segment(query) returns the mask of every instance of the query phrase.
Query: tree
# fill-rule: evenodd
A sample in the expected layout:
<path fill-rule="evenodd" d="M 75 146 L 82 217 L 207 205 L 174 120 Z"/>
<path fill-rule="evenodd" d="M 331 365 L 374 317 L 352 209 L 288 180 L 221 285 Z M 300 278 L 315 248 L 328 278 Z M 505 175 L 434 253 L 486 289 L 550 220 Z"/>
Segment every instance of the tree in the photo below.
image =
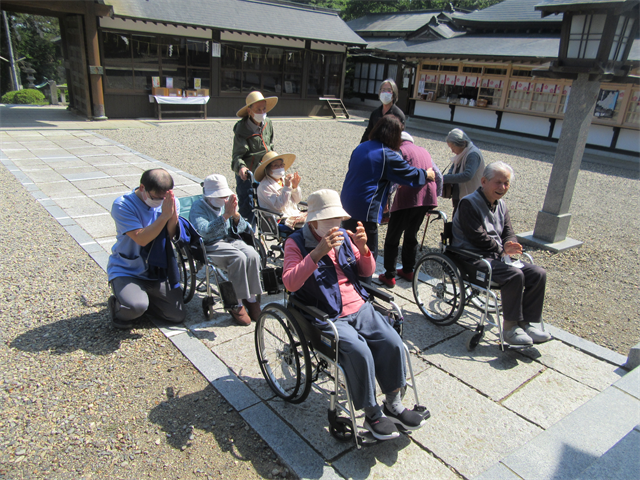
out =
<path fill-rule="evenodd" d="M 9 19 L 10 29 L 15 59 L 26 57 L 23 61 L 28 63 L 35 71 L 36 84 L 42 82 L 45 78 L 59 82 L 65 80 L 60 77 L 59 69 L 61 62 L 58 58 L 57 48 L 54 42 L 60 35 L 59 23 L 57 18 L 24 14 L 10 14 Z M 6 67 L 3 64 L 2 75 L 2 92 L 9 90 L 9 85 Z M 2 49 L 1 57 L 8 58 L 6 39 L 6 35 L 3 34 Z M 26 86 L 26 75 L 22 73 L 22 83 Z"/>

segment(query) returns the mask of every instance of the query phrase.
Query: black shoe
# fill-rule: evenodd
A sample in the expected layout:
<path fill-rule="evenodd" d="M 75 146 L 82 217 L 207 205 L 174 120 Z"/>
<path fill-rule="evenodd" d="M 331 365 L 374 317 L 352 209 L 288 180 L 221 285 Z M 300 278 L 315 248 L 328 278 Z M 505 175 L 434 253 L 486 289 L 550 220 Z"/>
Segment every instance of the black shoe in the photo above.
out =
<path fill-rule="evenodd" d="M 426 423 L 426 419 L 431 415 L 426 415 L 424 416 L 412 410 L 405 408 L 400 415 L 393 414 L 387 407 L 383 401 L 383 413 L 390 420 L 401 427 L 406 430 L 416 430 L 422 427 Z"/>
<path fill-rule="evenodd" d="M 365 416 L 364 426 L 377 440 L 387 440 L 397 438 L 400 434 L 395 425 L 391 420 L 383 416 L 373 421 L 366 417 Z"/>
<path fill-rule="evenodd" d="M 117 298 L 113 295 L 109 297 L 107 307 L 110 319 L 113 327 L 119 329 L 130 329 L 135 326 L 135 322 L 122 320 L 117 318 L 115 314 L 116 299 Z"/>

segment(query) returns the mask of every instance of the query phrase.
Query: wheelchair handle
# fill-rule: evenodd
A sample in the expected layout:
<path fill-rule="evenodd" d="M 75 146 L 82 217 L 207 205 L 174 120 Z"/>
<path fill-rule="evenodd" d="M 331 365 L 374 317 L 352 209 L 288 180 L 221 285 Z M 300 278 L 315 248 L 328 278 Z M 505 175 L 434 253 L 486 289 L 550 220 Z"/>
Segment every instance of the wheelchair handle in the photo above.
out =
<path fill-rule="evenodd" d="M 361 287 L 369 294 L 374 297 L 390 303 L 394 300 L 394 297 L 388 293 L 381 290 L 371 285 L 364 283 L 360 283 Z"/>

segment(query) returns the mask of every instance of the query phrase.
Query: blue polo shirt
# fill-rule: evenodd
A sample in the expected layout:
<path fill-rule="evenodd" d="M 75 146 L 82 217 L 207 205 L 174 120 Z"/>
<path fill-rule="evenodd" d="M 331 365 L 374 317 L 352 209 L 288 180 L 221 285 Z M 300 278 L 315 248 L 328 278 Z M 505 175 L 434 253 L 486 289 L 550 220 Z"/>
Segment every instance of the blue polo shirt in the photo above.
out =
<path fill-rule="evenodd" d="M 137 196 L 135 190 L 116 199 L 112 206 L 111 215 L 115 222 L 117 239 L 108 262 L 107 271 L 109 281 L 122 276 L 132 277 L 147 280 L 155 280 L 147 275 L 148 265 L 141 255 L 142 247 L 125 233 L 146 227 L 155 222 L 162 212 L 162 206 L 155 208 L 150 208 Z M 179 203 L 176 198 L 176 206 L 179 215 Z"/>

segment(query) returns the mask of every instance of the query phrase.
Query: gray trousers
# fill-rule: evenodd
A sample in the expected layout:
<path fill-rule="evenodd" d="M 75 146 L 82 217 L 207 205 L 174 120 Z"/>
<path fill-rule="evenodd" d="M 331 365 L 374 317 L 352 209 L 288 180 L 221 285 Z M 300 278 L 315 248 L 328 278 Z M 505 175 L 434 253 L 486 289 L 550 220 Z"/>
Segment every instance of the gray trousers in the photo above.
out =
<path fill-rule="evenodd" d="M 117 277 L 111 281 L 116 298 L 115 315 L 120 320 L 129 321 L 139 318 L 146 312 L 160 319 L 175 323 L 179 323 L 183 321 L 186 315 L 183 302 L 183 292 L 181 287 L 172 289 L 168 281 L 163 282 L 144 280 L 131 277 Z"/>
<path fill-rule="evenodd" d="M 213 264 L 217 267 L 226 271 L 228 276 L 234 287 L 240 304 L 242 299 L 246 299 L 254 295 L 262 294 L 262 288 L 260 280 L 260 257 L 256 250 L 241 240 L 237 239 L 231 239 L 229 240 L 221 240 L 212 245 L 206 246 L 207 255 Z"/>
<path fill-rule="evenodd" d="M 383 393 L 390 393 L 404 386 L 406 382 L 405 352 L 402 340 L 398 334 L 383 316 L 376 311 L 370 303 L 366 302 L 357 313 L 336 319 L 334 323 L 337 329 L 339 337 L 339 362 L 345 372 L 355 410 L 377 406 L 375 382 L 376 378 Z M 332 332 L 331 327 L 327 326 L 322 329 L 326 332 Z"/>

